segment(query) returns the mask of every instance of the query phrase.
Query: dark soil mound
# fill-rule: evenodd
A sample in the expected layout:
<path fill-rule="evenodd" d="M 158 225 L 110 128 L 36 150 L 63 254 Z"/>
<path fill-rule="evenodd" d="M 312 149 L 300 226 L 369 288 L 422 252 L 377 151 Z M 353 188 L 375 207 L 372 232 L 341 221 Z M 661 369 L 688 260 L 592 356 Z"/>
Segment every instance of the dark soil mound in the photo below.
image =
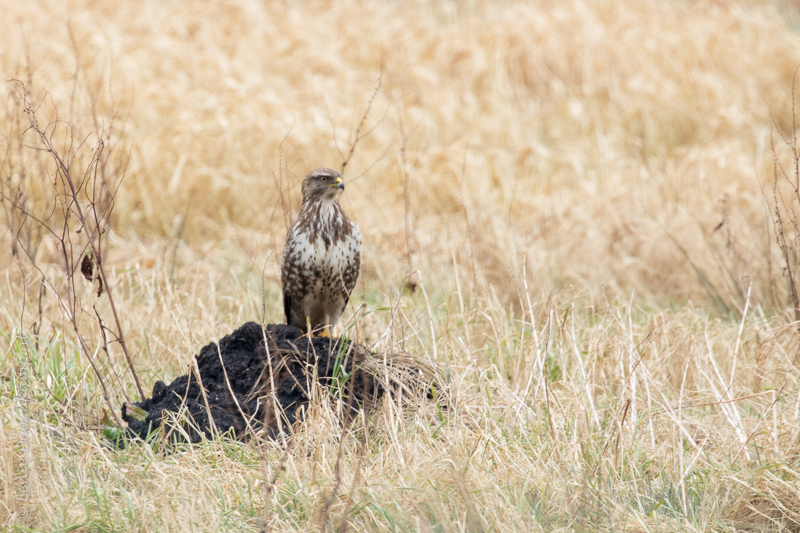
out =
<path fill-rule="evenodd" d="M 238 439 L 246 438 L 250 430 L 257 432 L 266 428 L 270 435 L 282 428 L 287 429 L 297 421 L 300 408 L 309 402 L 309 392 L 315 380 L 328 389 L 333 385 L 355 411 L 360 408 L 365 399 L 373 400 L 382 393 L 371 373 L 363 370 L 363 363 L 370 354 L 363 346 L 341 339 L 318 338 L 308 339 L 295 327 L 284 325 L 269 325 L 265 328 L 253 322 L 248 322 L 220 340 L 219 346 L 213 343 L 206 345 L 195 358 L 200 379 L 197 379 L 197 370 L 190 368 L 188 374 L 178 377 L 169 386 L 160 380 L 154 384 L 152 397 L 131 406 L 124 405 L 121 413 L 131 433 L 142 438 L 160 427 L 171 412 L 187 420 L 181 423 L 182 431 L 167 423 L 165 427 L 172 440 L 197 442 L 213 435 L 212 422 L 220 433 L 232 432 Z M 279 408 L 275 408 L 272 398 L 276 398 Z M 347 399 L 352 390 L 352 400 Z"/>

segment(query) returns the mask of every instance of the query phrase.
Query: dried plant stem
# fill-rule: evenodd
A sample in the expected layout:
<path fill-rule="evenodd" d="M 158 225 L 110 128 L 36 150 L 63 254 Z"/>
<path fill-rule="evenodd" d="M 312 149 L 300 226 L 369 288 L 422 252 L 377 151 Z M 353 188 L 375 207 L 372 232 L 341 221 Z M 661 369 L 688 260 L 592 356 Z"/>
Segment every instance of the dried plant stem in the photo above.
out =
<path fill-rule="evenodd" d="M 71 170 L 54 146 L 51 137 L 43 130 L 39 126 L 34 109 L 29 99 L 23 84 L 20 96 L 23 102 L 23 109 L 28 118 L 30 129 L 35 132 L 46 151 L 57 165 L 58 171 L 62 179 L 69 187 L 68 197 L 62 199 L 66 208 L 70 210 L 77 216 L 81 229 L 87 229 L 87 238 L 93 254 L 93 260 L 99 272 L 114 319 L 117 331 L 115 335 L 125 356 L 126 360 L 140 397 L 144 399 L 144 393 L 130 355 L 125 342 L 123 331 L 112 292 L 113 290 L 108 280 L 100 247 L 100 241 L 102 230 L 97 219 L 94 228 L 90 230 L 87 220 L 78 198 L 78 194 Z M 96 165 L 98 158 L 104 147 L 104 143 L 101 139 L 98 143 L 93 165 Z M 63 232 L 69 231 L 65 221 Z M 71 291 L 74 296 L 74 285 L 71 284 Z M 65 247 L 61 250 L 66 253 Z"/>

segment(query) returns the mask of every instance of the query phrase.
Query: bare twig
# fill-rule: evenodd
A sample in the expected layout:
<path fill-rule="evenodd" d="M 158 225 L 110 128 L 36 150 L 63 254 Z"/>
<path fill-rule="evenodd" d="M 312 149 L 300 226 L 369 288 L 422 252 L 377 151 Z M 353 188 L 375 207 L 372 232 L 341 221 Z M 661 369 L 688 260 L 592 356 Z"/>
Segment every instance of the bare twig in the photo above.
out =
<path fill-rule="evenodd" d="M 783 267 L 788 283 L 794 318 L 800 333 L 800 291 L 798 287 L 796 258 L 800 252 L 798 248 L 798 238 L 800 238 L 800 222 L 797 211 L 800 206 L 800 154 L 798 154 L 795 97 L 797 76 L 800 65 L 793 74 L 791 97 L 792 129 L 790 137 L 785 137 L 778 127 L 774 117 L 772 117 L 772 128 L 770 134 L 770 140 L 773 159 L 772 204 L 771 209 L 776 242 L 783 258 Z M 788 171 L 782 164 L 779 150 L 775 142 L 774 133 L 777 129 L 783 143 L 789 150 L 792 170 Z M 788 199 L 784 197 L 781 185 L 782 183 L 790 189 L 791 193 Z"/>
<path fill-rule="evenodd" d="M 105 369 L 106 361 L 110 361 L 108 350 L 109 343 L 116 342 L 120 344 L 140 396 L 144 396 L 132 359 L 126 345 L 120 318 L 103 261 L 103 235 L 107 231 L 121 177 L 112 185 L 106 176 L 108 155 L 101 131 L 97 131 L 98 140 L 83 171 L 77 171 L 76 161 L 88 142 L 89 135 L 77 139 L 75 127 L 61 118 L 48 93 L 36 103 L 32 100 L 24 83 L 18 80 L 9 80 L 16 94 L 17 117 L 24 117 L 10 133 L 6 160 L 13 171 L 15 162 L 20 170 L 15 182 L 5 181 L 0 191 L 7 220 L 12 223 L 12 256 L 21 251 L 40 278 L 38 319 L 34 324 L 34 333 L 38 335 L 42 327 L 44 291 L 54 296 L 73 329 L 81 351 L 87 359 L 98 380 L 111 415 L 116 423 L 121 426 L 106 378 L 110 376 L 119 378 L 113 364 Z M 107 327 L 95 304 L 91 306 L 94 313 L 83 307 L 74 278 L 81 274 L 90 282 L 99 281 L 98 298 L 104 292 L 112 312 L 114 328 Z M 37 262 L 37 251 L 42 238 L 52 238 L 64 275 L 55 281 Z M 96 359 L 79 319 L 83 313 L 95 320 L 99 328 L 98 350 L 101 346 L 106 358 Z M 47 100 L 52 103 L 55 117 L 44 126 L 40 125 L 37 114 Z M 40 191 L 45 192 L 44 198 L 26 173 L 28 169 L 37 167 L 27 163 L 32 153 L 41 178 Z M 32 132 L 36 142 L 29 146 L 22 141 L 26 132 Z M 56 164 L 54 172 L 47 166 L 46 159 Z M 94 109 L 95 127 L 100 125 Z M 123 387 L 122 394 L 128 399 Z"/>
<path fill-rule="evenodd" d="M 355 137 L 348 154 L 342 164 L 340 172 L 343 174 L 346 167 L 350 161 L 353 155 L 358 142 L 362 139 L 361 131 L 366 121 L 373 103 L 382 86 L 384 71 L 383 63 L 381 63 L 380 71 L 377 84 L 368 102 L 367 107 L 355 132 Z M 372 131 L 371 129 L 363 135 L 365 136 L 369 135 Z"/>
<path fill-rule="evenodd" d="M 57 172 L 61 179 L 63 188 L 70 187 L 63 201 L 67 203 L 67 208 L 77 216 L 80 227 L 78 231 L 88 227 L 88 220 L 78 200 L 79 191 L 84 190 L 85 182 L 81 181 L 77 187 L 71 172 L 71 162 L 67 163 L 58 152 L 52 142 L 52 133 L 49 135 L 40 128 L 35 112 L 29 100 L 24 86 L 22 86 L 20 96 L 23 101 L 23 109 L 29 120 L 30 129 L 35 132 L 47 152 L 56 164 L 58 168 Z M 99 272 L 99 276 L 106 289 L 106 296 L 112 312 L 116 326 L 116 337 L 124 354 L 141 399 L 144 394 L 136 371 L 126 345 L 121 324 L 110 284 L 107 277 L 101 253 L 101 237 L 103 230 L 100 226 L 100 221 L 95 217 L 93 229 L 86 234 L 92 250 L 93 260 Z M 101 138 L 98 142 L 94 156 L 85 175 L 86 177 L 96 167 L 104 147 L 104 143 Z M 93 201 L 90 205 L 93 210 L 97 204 Z M 65 223 L 64 230 L 68 229 Z"/>

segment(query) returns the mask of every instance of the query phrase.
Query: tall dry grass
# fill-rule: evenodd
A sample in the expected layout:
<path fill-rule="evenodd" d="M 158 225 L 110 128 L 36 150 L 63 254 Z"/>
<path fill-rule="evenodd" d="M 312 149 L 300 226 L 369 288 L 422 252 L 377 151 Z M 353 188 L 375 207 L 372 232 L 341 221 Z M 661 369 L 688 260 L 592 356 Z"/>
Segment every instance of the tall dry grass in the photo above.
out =
<path fill-rule="evenodd" d="M 128 341 L 144 384 L 181 375 L 197 349 L 249 319 L 281 320 L 278 267 L 284 232 L 299 206 L 299 181 L 309 168 L 342 164 L 380 76 L 381 85 L 346 173 L 345 207 L 365 235 L 364 264 L 355 301 L 367 303 L 359 334 L 366 343 L 395 337 L 408 352 L 437 361 L 450 377 L 456 407 L 446 413 L 427 403 L 409 411 L 387 401 L 375 415 L 366 445 L 358 433 L 340 441 L 336 414 L 320 403 L 285 461 L 279 443 L 265 451 L 223 440 L 165 456 L 143 445 L 122 453 L 101 444 L 102 397 L 56 302 L 45 296 L 39 338 L 31 336 L 40 286 L 21 255 L 1 253 L 3 361 L 2 527 L 101 530 L 259 530 L 267 513 L 275 531 L 316 528 L 333 486 L 328 526 L 361 530 L 730 530 L 748 528 L 798 531 L 796 339 L 766 194 L 773 175 L 770 133 L 791 133 L 792 79 L 800 59 L 797 8 L 793 3 L 633 2 L 273 2 L 240 1 L 114 3 L 90 1 L 5 3 L 0 21 L 0 74 L 23 82 L 38 102 L 41 120 L 67 119 L 87 147 L 103 137 L 115 175 L 124 175 L 113 216 L 107 257 Z M 13 187 L 26 169 L 28 200 L 35 207 L 48 193 L 49 167 L 20 120 L 15 85 L 7 85 L 3 105 L 0 178 Z M 30 392 L 31 452 L 19 454 L 20 427 L 14 403 L 28 353 L 34 361 Z M 134 392 L 121 355 L 112 345 L 109 358 L 122 378 L 114 382 L 116 402 Z M 58 277 L 58 249 L 44 236 L 35 257 L 45 272 Z M 32 516 L 17 515 L 21 462 L 28 462 Z M 11 251 L 13 226 L 5 224 L 0 240 Z M 85 167 L 92 152 L 81 149 L 74 167 Z M 413 271 L 413 292 L 402 289 Z"/>

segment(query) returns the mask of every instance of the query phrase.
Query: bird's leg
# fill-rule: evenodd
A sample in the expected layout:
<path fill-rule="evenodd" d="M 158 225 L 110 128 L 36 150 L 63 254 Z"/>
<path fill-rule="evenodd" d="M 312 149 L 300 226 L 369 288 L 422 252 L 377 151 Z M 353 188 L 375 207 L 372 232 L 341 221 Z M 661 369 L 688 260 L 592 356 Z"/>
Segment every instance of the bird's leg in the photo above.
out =
<path fill-rule="evenodd" d="M 331 329 L 329 325 L 330 323 L 329 316 L 326 314 L 324 317 L 324 323 L 327 324 L 323 326 L 321 332 L 317 335 L 320 337 L 330 338 L 331 336 Z"/>
<path fill-rule="evenodd" d="M 311 327 L 310 320 L 310 316 L 306 315 L 306 336 L 310 339 L 313 337 Z"/>

